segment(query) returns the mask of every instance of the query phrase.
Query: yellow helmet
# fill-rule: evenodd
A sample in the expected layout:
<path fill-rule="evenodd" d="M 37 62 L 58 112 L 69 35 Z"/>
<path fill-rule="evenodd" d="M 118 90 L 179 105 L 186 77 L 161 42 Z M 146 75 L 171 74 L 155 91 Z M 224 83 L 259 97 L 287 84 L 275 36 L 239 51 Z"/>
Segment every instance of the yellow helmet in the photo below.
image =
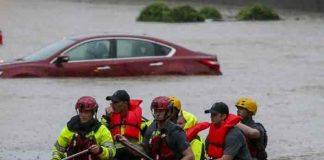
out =
<path fill-rule="evenodd" d="M 253 99 L 249 98 L 240 98 L 235 104 L 236 107 L 240 107 L 246 109 L 251 112 L 252 112 L 253 115 L 255 115 L 257 111 L 257 105 L 255 101 Z"/>
<path fill-rule="evenodd" d="M 181 110 L 181 103 L 179 99 L 177 97 L 173 96 L 170 96 L 168 97 L 170 101 L 173 105 L 173 107 L 178 108 L 176 109 Z"/>

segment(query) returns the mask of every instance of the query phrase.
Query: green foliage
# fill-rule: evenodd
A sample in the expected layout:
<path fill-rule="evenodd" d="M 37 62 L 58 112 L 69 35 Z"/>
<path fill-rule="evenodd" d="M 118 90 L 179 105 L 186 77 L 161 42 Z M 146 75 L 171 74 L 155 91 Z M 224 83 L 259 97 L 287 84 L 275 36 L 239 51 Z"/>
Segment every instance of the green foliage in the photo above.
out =
<path fill-rule="evenodd" d="M 213 7 L 209 6 L 208 6 L 201 8 L 201 9 L 199 13 L 206 19 L 221 20 L 222 17 L 219 11 Z"/>
<path fill-rule="evenodd" d="M 183 5 L 185 6 L 181 6 L 174 8 L 171 12 L 171 16 L 174 22 L 200 22 L 205 20 L 205 18 L 201 15 L 195 9 L 188 5 Z"/>
<path fill-rule="evenodd" d="M 187 5 L 174 8 L 175 9 L 171 9 L 164 3 L 160 2 L 156 2 L 144 8 L 137 19 L 137 21 L 146 21 L 167 22 L 198 22 L 203 21 L 205 20 L 204 16 L 203 16 L 193 8 L 192 7 Z"/>
<path fill-rule="evenodd" d="M 156 2 L 144 8 L 141 12 L 138 18 L 136 19 L 139 21 L 151 21 L 164 22 L 168 22 L 172 21 L 170 15 L 171 9 L 165 3 L 161 2 Z"/>
<path fill-rule="evenodd" d="M 263 5 L 259 4 L 252 4 L 254 5 L 247 6 L 240 10 L 239 12 L 236 16 L 237 19 L 242 20 L 276 20 L 280 19 L 279 15 L 276 13 L 271 9 Z"/>

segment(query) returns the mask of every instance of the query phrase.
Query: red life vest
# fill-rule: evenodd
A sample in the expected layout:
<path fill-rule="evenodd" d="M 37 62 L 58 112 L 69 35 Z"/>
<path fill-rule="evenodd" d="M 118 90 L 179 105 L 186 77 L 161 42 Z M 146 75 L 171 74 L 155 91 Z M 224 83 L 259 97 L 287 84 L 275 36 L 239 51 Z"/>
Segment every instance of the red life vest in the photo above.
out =
<path fill-rule="evenodd" d="M 67 156 L 69 156 L 75 154 L 84 150 L 88 149 L 91 145 L 96 144 L 96 141 L 94 137 L 89 138 L 81 137 L 79 134 L 75 133 L 71 141 L 67 150 Z M 100 160 L 100 158 L 96 155 L 91 155 L 89 152 L 88 154 L 84 154 L 77 157 L 70 159 L 73 160 Z"/>
<path fill-rule="evenodd" d="M 110 117 L 110 123 L 111 127 L 109 127 L 110 130 L 112 134 L 112 136 L 115 136 L 117 134 L 121 134 L 121 126 L 124 125 L 125 125 L 125 131 L 123 135 L 126 137 L 131 138 L 135 138 L 133 139 L 139 140 L 141 123 L 142 117 L 142 110 L 140 106 L 139 106 L 142 102 L 142 100 L 130 100 L 130 104 L 128 113 L 127 113 L 125 118 L 123 122 L 122 123 L 122 118 L 120 114 L 116 113 L 112 113 Z"/>
<path fill-rule="evenodd" d="M 154 160 L 173 160 L 175 159 L 175 155 L 168 145 L 167 141 L 165 136 L 167 136 L 164 134 L 162 135 L 160 134 L 154 137 L 149 141 L 151 142 L 150 144 L 152 148 L 151 149 L 151 154 Z"/>
<path fill-rule="evenodd" d="M 144 137 L 144 141 L 148 140 L 145 146 L 144 146 L 148 152 L 149 151 L 151 157 L 155 160 L 177 160 L 181 159 L 183 153 L 177 152 L 176 143 L 172 141 L 177 140 L 172 137 L 172 133 L 180 131 L 182 131 L 182 129 L 178 126 L 170 121 L 169 120 L 165 126 L 166 128 L 159 131 L 157 129 L 157 122 L 153 121 L 151 125 L 149 127 L 146 132 L 150 134 L 146 134 L 147 137 Z"/>
<path fill-rule="evenodd" d="M 201 122 L 199 123 L 194 126 L 190 128 L 185 131 L 186 135 L 187 138 L 190 143 L 196 136 L 197 136 L 199 132 L 208 128 L 209 126 L 210 128 L 211 123 L 209 122 Z"/>
<path fill-rule="evenodd" d="M 209 144 L 207 149 L 207 153 L 209 157 L 215 158 L 219 158 L 222 157 L 224 149 L 225 137 L 229 129 L 236 125 L 237 123 L 241 121 L 241 119 L 240 117 L 233 114 L 229 114 L 228 116 L 221 127 L 218 128 L 214 125 L 210 125 L 210 131 L 209 129 L 208 139 L 207 139 Z"/>

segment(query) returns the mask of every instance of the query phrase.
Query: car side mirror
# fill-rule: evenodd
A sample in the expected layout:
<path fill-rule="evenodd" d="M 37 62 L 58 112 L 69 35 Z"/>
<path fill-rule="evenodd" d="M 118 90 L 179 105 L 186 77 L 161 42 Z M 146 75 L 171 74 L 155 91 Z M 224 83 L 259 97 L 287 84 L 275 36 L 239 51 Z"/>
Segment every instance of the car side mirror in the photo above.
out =
<path fill-rule="evenodd" d="M 65 56 L 61 56 L 57 57 L 56 61 L 55 59 L 55 64 L 59 66 L 63 64 L 61 63 L 65 63 L 69 61 L 69 59 L 70 61 L 69 56 L 63 55 Z"/>

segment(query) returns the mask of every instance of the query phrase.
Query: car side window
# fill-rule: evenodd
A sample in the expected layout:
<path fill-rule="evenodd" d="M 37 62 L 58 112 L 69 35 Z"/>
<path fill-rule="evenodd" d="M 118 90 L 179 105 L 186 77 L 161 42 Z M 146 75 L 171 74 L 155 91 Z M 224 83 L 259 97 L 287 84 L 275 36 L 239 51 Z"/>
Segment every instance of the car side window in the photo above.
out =
<path fill-rule="evenodd" d="M 168 55 L 171 51 L 172 49 L 168 47 L 156 44 L 154 45 L 156 45 L 156 49 L 155 56 L 164 56 Z"/>
<path fill-rule="evenodd" d="M 132 49 L 133 43 L 132 45 L 133 40 L 121 39 L 119 40 L 117 40 L 116 52 L 117 52 L 116 56 L 117 58 L 121 58 L 132 57 Z"/>
<path fill-rule="evenodd" d="M 151 56 L 155 56 L 155 48 L 153 43 L 148 42 L 144 41 L 137 40 L 133 42 L 132 53 L 133 51 L 132 56 L 135 57 L 140 57 Z"/>
<path fill-rule="evenodd" d="M 171 50 L 172 49 L 164 46 L 149 42 L 141 40 L 125 39 L 120 39 L 118 40 L 117 41 L 117 58 L 136 57 L 142 57 L 161 56 L 165 56 L 169 54 Z"/>
<path fill-rule="evenodd" d="M 72 61 L 86 60 L 101 59 L 105 59 L 109 58 L 109 54 L 110 42 L 109 40 L 97 40 L 95 41 L 87 42 L 80 45 L 72 49 L 66 53 L 65 54 L 69 56 L 71 62 Z"/>

